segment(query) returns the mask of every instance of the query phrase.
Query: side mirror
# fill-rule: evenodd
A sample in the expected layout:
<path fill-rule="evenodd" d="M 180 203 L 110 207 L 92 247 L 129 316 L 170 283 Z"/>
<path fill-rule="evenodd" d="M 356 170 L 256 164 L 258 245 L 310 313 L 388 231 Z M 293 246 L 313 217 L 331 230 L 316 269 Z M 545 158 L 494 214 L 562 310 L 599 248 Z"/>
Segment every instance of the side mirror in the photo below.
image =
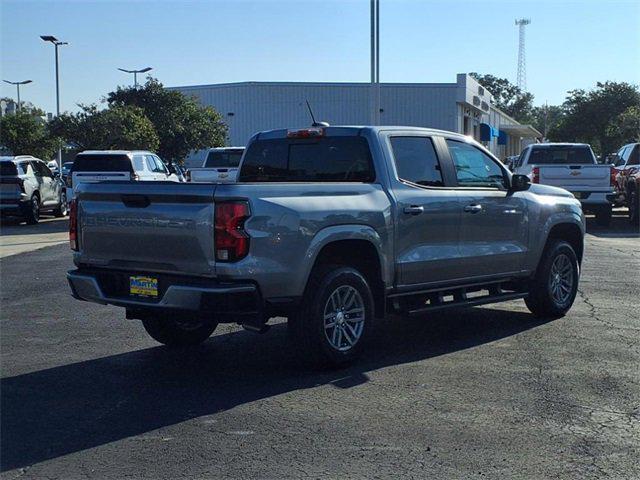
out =
<path fill-rule="evenodd" d="M 519 174 L 514 174 L 511 178 L 511 186 L 510 190 L 513 192 L 523 191 L 528 190 L 531 184 L 529 177 L 525 175 Z"/>

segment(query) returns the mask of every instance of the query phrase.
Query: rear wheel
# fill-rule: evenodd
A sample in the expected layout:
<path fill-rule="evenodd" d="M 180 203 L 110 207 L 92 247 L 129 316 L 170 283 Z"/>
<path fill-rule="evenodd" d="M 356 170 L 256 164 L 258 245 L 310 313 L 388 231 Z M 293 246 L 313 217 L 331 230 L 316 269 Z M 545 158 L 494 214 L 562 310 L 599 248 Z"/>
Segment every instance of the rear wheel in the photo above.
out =
<path fill-rule="evenodd" d="M 63 217 L 67 215 L 68 213 L 68 204 L 65 191 L 64 193 L 63 191 L 60 196 L 60 203 L 58 207 L 53 212 L 55 217 Z"/>
<path fill-rule="evenodd" d="M 204 320 L 189 321 L 185 321 L 166 315 L 157 316 L 146 318 L 142 320 L 143 325 L 148 334 L 155 340 L 167 346 L 190 346 L 197 345 L 207 340 L 213 332 L 217 326 L 217 322 Z"/>
<path fill-rule="evenodd" d="M 612 216 L 612 208 L 609 204 L 609 206 L 603 207 L 595 211 L 595 219 L 597 224 L 601 226 L 609 226 L 611 222 Z"/>
<path fill-rule="evenodd" d="M 628 204 L 629 212 L 629 221 L 634 225 L 640 224 L 640 197 L 638 194 L 636 188 L 630 191 L 628 196 L 629 200 Z"/>
<path fill-rule="evenodd" d="M 314 366 L 327 367 L 335 367 L 344 366 L 354 361 L 363 351 L 373 326 L 373 298 L 367 280 L 359 271 L 351 267 L 332 265 L 321 268 L 312 275 L 300 312 L 291 316 L 289 320 L 292 339 L 301 355 Z"/>
<path fill-rule="evenodd" d="M 40 211 L 40 199 L 35 193 L 32 197 L 25 216 L 26 223 L 31 225 L 39 223 Z"/>
<path fill-rule="evenodd" d="M 526 305 L 533 314 L 540 317 L 555 318 L 563 316 L 571 308 L 577 293 L 579 277 L 579 266 L 576 255 L 572 247 L 567 242 L 560 240 L 552 240 L 546 247 L 541 261 L 530 287 L 529 295 L 525 300 Z"/>

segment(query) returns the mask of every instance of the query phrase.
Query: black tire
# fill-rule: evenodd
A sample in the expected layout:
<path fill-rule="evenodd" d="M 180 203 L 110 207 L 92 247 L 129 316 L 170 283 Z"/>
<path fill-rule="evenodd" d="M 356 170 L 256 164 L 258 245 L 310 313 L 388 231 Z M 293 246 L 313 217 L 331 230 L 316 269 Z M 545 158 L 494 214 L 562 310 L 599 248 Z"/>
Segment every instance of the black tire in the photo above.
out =
<path fill-rule="evenodd" d="M 192 323 L 180 321 L 168 315 L 157 315 L 159 316 L 149 317 L 142 320 L 143 325 L 148 334 L 155 340 L 160 343 L 165 345 L 174 347 L 183 346 L 192 346 L 200 344 L 207 340 L 213 332 L 217 326 L 217 322 L 204 320 Z"/>
<path fill-rule="evenodd" d="M 629 220 L 631 224 L 636 225 L 640 225 L 640 196 L 635 188 L 629 191 L 628 197 L 629 199 L 628 203 L 629 215 Z"/>
<path fill-rule="evenodd" d="M 319 268 L 313 272 L 305 293 L 300 311 L 289 317 L 289 326 L 290 336 L 295 348 L 305 362 L 314 367 L 325 367 L 334 368 L 348 365 L 358 358 L 364 349 L 373 329 L 374 309 L 373 297 L 366 278 L 357 270 L 351 267 L 336 265 L 330 265 Z M 327 319 L 325 324 L 325 313 L 328 309 L 335 317 Z M 332 302 L 332 298 L 344 299 L 339 306 Z M 335 344 L 342 345 L 339 349 Z M 331 322 L 336 326 L 330 327 Z"/>
<path fill-rule="evenodd" d="M 62 192 L 60 196 L 60 203 L 58 207 L 53 211 L 54 216 L 59 218 L 67 216 L 68 212 L 68 205 L 67 201 L 66 194 L 65 192 Z"/>
<path fill-rule="evenodd" d="M 611 222 L 612 216 L 612 206 L 603 207 L 595 211 L 595 217 L 596 223 L 600 226 L 609 226 Z"/>
<path fill-rule="evenodd" d="M 25 219 L 27 224 L 32 225 L 39 223 L 40 213 L 40 200 L 37 194 L 34 194 L 31 198 L 30 203 L 25 213 Z"/>
<path fill-rule="evenodd" d="M 558 318 L 565 315 L 572 305 L 577 294 L 580 270 L 576 254 L 570 244 L 561 240 L 550 240 L 545 249 L 534 278 L 531 283 L 528 297 L 524 300 L 527 306 L 534 315 L 544 318 Z M 561 289 L 562 297 L 558 300 L 558 295 L 554 295 L 554 286 L 561 280 L 556 276 L 558 272 L 554 268 L 554 266 L 566 265 L 567 269 L 563 267 L 562 271 L 571 276 L 570 286 L 563 282 Z M 564 261 L 559 258 L 564 257 Z"/>

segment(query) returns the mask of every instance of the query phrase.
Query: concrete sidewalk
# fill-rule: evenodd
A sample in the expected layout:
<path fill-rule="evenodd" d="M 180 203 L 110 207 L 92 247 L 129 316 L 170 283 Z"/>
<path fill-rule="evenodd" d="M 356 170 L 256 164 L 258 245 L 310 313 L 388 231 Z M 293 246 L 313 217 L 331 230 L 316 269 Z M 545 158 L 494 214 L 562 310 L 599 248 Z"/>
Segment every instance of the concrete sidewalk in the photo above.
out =
<path fill-rule="evenodd" d="M 41 218 L 40 223 L 33 225 L 20 224 L 3 220 L 0 226 L 0 258 L 31 251 L 46 247 L 63 243 L 68 242 L 68 218 Z"/>

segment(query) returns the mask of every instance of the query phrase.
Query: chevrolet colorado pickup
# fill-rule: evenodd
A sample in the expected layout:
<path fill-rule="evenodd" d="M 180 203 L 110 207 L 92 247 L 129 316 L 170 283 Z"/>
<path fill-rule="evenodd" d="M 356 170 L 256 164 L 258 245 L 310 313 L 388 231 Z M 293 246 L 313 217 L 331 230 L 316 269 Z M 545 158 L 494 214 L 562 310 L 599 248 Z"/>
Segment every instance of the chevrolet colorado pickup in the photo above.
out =
<path fill-rule="evenodd" d="M 83 183 L 79 185 L 70 220 L 70 241 L 76 269 L 67 273 L 73 296 L 81 300 L 124 307 L 128 319 L 140 319 L 150 336 L 165 345 L 192 345 L 205 341 L 220 322 L 235 322 L 255 332 L 266 332 L 271 317 L 287 317 L 293 342 L 314 363 L 341 365 L 351 362 L 363 351 L 377 320 L 386 314 L 419 315 L 445 308 L 478 305 L 522 298 L 535 316 L 560 317 L 569 310 L 577 293 L 585 224 L 580 204 L 571 193 L 559 188 L 530 184 L 527 176 L 511 174 L 487 149 L 465 136 L 443 131 L 407 127 L 329 127 L 260 132 L 251 138 L 241 162 L 237 184 L 134 182 Z"/>

